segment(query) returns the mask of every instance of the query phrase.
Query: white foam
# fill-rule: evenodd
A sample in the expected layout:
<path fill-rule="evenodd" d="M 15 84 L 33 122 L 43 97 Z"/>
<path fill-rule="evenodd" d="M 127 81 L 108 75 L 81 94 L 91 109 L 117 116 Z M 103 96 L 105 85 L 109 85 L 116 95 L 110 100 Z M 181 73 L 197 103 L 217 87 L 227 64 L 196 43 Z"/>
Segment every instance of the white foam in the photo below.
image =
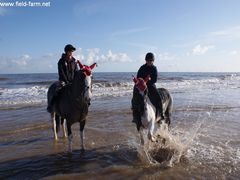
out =
<path fill-rule="evenodd" d="M 46 102 L 47 88 L 42 86 L 32 86 L 34 87 L 29 87 L 23 88 L 25 87 L 20 88 L 4 89 L 1 90 L 0 103 L 0 105 L 8 105 L 27 104 L 35 104 L 42 103 Z"/>
<path fill-rule="evenodd" d="M 168 89 L 170 93 L 177 92 L 184 92 L 182 93 L 196 91 L 207 89 L 216 89 L 227 88 L 234 89 L 240 87 L 240 82 L 239 84 L 240 77 L 236 74 L 231 75 L 225 76 L 222 79 L 220 78 L 211 77 L 206 79 L 202 79 L 182 80 L 180 81 L 176 80 L 168 81 L 170 80 L 164 81 L 160 81 L 155 85 L 158 87 L 162 87 Z M 45 103 L 46 105 L 47 99 L 47 87 L 43 85 L 39 85 L 37 86 L 26 87 L 4 88 L 0 88 L 0 106 L 5 105 L 32 104 L 38 104 Z M 114 97 L 131 96 L 133 91 L 133 86 L 134 84 L 131 80 L 123 82 L 97 82 L 92 84 L 93 90 L 93 99 L 96 98 L 96 99 L 108 97 Z"/>
<path fill-rule="evenodd" d="M 135 140 L 136 142 L 130 141 L 131 145 L 135 146 L 139 154 L 142 161 L 153 165 L 160 165 L 166 167 L 171 167 L 180 162 L 180 159 L 185 152 L 187 148 L 186 147 L 181 141 L 180 137 L 178 135 L 174 135 L 168 130 L 167 126 L 164 122 L 160 127 L 155 133 L 156 139 L 157 137 L 157 142 L 151 142 L 147 137 L 147 132 L 143 130 L 143 137 L 144 145 L 141 145 L 140 140 Z M 158 157 L 162 158 L 162 159 L 160 163 Z"/>

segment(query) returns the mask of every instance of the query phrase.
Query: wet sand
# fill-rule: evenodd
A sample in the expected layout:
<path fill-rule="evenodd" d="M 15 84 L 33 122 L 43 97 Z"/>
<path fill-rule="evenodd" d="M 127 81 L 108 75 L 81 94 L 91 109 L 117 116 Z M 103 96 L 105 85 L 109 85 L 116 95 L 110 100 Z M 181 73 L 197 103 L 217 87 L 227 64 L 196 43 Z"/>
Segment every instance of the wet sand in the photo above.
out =
<path fill-rule="evenodd" d="M 17 109 L 1 111 L 1 117 L 0 148 L 0 179 L 70 179 L 74 178 L 91 179 L 179 179 L 236 179 L 240 176 L 239 143 L 239 128 L 237 116 L 238 114 L 238 109 L 212 109 L 207 108 L 203 110 L 195 111 L 194 107 L 186 112 L 186 111 L 177 106 L 174 109 L 171 133 L 168 137 L 172 138 L 171 143 L 179 140 L 181 144 L 174 150 L 178 150 L 184 147 L 182 154 L 178 162 L 170 166 L 151 163 L 146 157 L 143 150 L 140 145 L 140 140 L 135 125 L 131 123 L 132 117 L 130 107 L 130 97 L 120 97 L 116 98 L 110 98 L 103 101 L 96 100 L 92 102 L 85 130 L 85 143 L 86 149 L 84 153 L 80 149 L 79 124 L 73 124 L 73 151 L 71 154 L 67 150 L 68 139 L 61 138 L 61 131 L 59 141 L 54 141 L 49 115 L 45 110 L 45 106 L 27 107 Z M 223 124 L 227 121 L 221 117 L 221 113 L 225 113 L 231 123 L 230 125 Z M 235 128 L 234 133 L 230 133 L 229 129 L 225 126 Z M 209 111 L 210 115 L 206 116 Z"/>

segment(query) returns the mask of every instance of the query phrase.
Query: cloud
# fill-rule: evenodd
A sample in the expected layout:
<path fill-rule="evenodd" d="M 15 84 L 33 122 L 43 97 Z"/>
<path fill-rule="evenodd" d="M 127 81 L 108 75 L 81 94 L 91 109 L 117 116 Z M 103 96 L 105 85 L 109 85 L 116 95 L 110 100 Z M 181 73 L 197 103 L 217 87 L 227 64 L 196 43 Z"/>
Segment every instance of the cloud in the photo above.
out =
<path fill-rule="evenodd" d="M 111 52 L 113 51 L 109 50 L 104 59 L 104 55 L 103 57 L 102 55 L 103 58 L 101 58 L 107 62 L 131 62 L 131 60 L 129 56 L 125 53 L 117 53 L 115 54 Z"/>
<path fill-rule="evenodd" d="M 59 54 L 53 53 L 49 53 L 38 57 L 32 57 L 28 54 L 24 54 L 20 56 L 14 57 L 0 57 L 0 72 L 3 73 L 33 73 L 42 72 L 57 72 L 57 63 L 61 55 Z M 95 62 L 99 64 L 120 63 L 132 62 L 131 58 L 125 53 L 116 53 L 111 50 L 109 50 L 103 54 L 99 48 L 95 48 L 89 49 L 84 50 L 80 48 L 76 48 L 78 49 L 74 52 L 74 57 L 78 60 L 80 60 L 83 64 L 90 65 Z"/>
<path fill-rule="evenodd" d="M 88 65 L 95 62 L 99 64 L 102 64 L 112 62 L 120 62 L 118 63 L 130 62 L 132 61 L 130 57 L 125 53 L 113 53 L 112 50 L 108 50 L 107 53 L 103 54 L 101 53 L 99 48 L 97 48 L 87 49 L 85 53 L 80 47 L 76 52 L 75 58 L 79 59 L 84 63 L 88 64 Z"/>
<path fill-rule="evenodd" d="M 156 55 L 157 57 L 156 58 L 160 60 L 166 60 L 164 61 L 175 60 L 176 58 L 176 56 L 174 55 L 172 55 L 168 53 L 160 53 Z"/>
<path fill-rule="evenodd" d="M 27 66 L 29 62 L 31 59 L 30 55 L 26 54 L 22 55 L 18 57 L 12 57 L 6 58 L 3 60 L 4 64 L 11 64 L 9 65 L 14 66 L 20 68 Z"/>
<path fill-rule="evenodd" d="M 195 55 L 202 55 L 209 51 L 209 50 L 214 48 L 216 46 L 211 45 L 205 46 L 203 46 L 199 44 L 195 46 L 192 50 L 192 54 Z"/>
<path fill-rule="evenodd" d="M 51 53 L 38 57 L 32 57 L 28 54 L 24 54 L 16 57 L 0 57 L 0 72 L 3 73 L 28 73 L 47 72 L 52 72 L 57 71 L 57 62 L 59 58 L 55 54 Z"/>
<path fill-rule="evenodd" d="M 209 33 L 211 34 L 210 35 L 214 36 L 212 37 L 221 38 L 226 38 L 233 39 L 240 38 L 240 26 L 233 26 L 235 27 L 230 27 L 225 29 Z"/>
<path fill-rule="evenodd" d="M 28 63 L 31 58 L 28 54 L 25 54 L 23 55 L 19 58 L 15 59 L 17 60 L 12 60 L 12 63 L 15 63 L 20 66 L 27 66 Z"/>
<path fill-rule="evenodd" d="M 229 53 L 229 54 L 233 56 L 234 56 L 236 55 L 240 53 L 236 50 L 234 50 Z"/>

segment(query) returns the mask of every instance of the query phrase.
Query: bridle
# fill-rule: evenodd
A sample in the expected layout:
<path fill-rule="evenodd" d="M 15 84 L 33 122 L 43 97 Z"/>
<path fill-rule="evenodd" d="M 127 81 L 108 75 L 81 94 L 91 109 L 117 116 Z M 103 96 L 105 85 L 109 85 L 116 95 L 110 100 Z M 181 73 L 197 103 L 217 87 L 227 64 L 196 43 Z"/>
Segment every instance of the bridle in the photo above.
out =
<path fill-rule="evenodd" d="M 89 81 L 91 81 L 91 76 L 92 78 L 92 69 L 94 69 L 97 64 L 95 63 L 90 66 L 84 65 L 78 60 L 77 59 L 77 63 L 79 66 L 80 70 L 82 74 L 82 80 L 80 81 L 84 81 L 86 82 L 82 84 L 84 84 L 83 91 L 82 91 L 80 96 L 82 96 L 83 99 L 85 95 L 89 90 L 89 93 L 92 93 L 92 87 L 91 83 L 92 84 L 91 82 L 89 84 Z M 79 100 L 81 98 L 79 97 L 78 97 Z M 91 100 L 89 99 L 88 99 L 89 101 Z M 88 79 L 89 77 L 90 79 Z"/>
<path fill-rule="evenodd" d="M 147 100 L 148 92 L 147 83 L 149 79 L 150 81 L 150 77 L 148 74 L 148 76 L 143 79 L 144 78 L 137 78 L 133 76 L 133 80 L 135 84 L 136 89 L 137 87 L 138 92 L 141 96 L 142 99 L 143 97 L 143 104 L 140 104 L 140 108 L 144 111 L 140 111 L 142 115 L 143 113 L 146 109 Z"/>

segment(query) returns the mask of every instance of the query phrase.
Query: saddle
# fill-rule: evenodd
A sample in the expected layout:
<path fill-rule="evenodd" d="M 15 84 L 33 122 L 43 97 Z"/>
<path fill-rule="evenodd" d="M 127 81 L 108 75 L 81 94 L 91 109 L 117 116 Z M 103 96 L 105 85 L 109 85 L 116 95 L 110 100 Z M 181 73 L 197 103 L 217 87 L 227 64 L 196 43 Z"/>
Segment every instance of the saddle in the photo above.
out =
<path fill-rule="evenodd" d="M 67 87 L 65 86 L 69 85 L 62 81 L 57 81 L 53 83 L 49 88 L 47 95 L 48 101 L 48 105 L 47 110 L 50 114 L 52 111 L 53 105 L 55 100 L 63 89 Z"/>

